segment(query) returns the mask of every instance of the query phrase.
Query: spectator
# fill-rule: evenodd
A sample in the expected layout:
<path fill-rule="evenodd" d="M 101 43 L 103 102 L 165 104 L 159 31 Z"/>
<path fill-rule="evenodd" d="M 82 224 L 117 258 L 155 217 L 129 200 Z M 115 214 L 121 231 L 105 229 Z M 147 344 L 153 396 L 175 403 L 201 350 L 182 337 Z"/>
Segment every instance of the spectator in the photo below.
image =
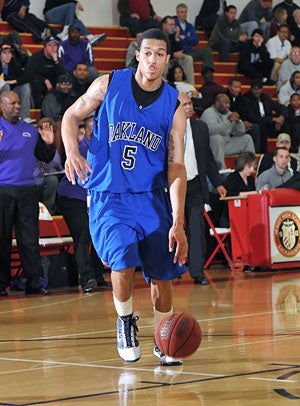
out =
<path fill-rule="evenodd" d="M 279 7 L 274 10 L 274 15 L 272 20 L 271 20 L 269 36 L 270 38 L 275 36 L 276 35 L 279 28 L 282 24 L 288 24 L 287 22 L 288 14 L 285 8 Z"/>
<path fill-rule="evenodd" d="M 284 147 L 278 147 L 274 152 L 273 159 L 274 163 L 271 168 L 266 170 L 257 177 L 256 182 L 256 190 L 259 192 L 265 189 L 271 189 L 281 185 L 288 181 L 292 176 L 290 172 L 288 171 L 287 167 L 290 160 L 290 153 L 288 149 Z"/>
<path fill-rule="evenodd" d="M 230 98 L 225 94 L 221 93 L 216 96 L 214 105 L 206 109 L 201 116 L 201 120 L 207 124 L 209 130 L 211 147 L 215 160 L 221 162 L 222 168 L 226 168 L 224 160 L 224 156 L 235 154 L 245 151 L 255 152 L 253 141 L 250 135 L 246 133 L 245 127 L 237 112 L 232 112 L 229 110 L 230 104 Z"/>
<path fill-rule="evenodd" d="M 292 45 L 300 46 L 300 9 L 298 8 L 296 9 L 295 9 L 293 13 L 293 17 L 292 21 L 289 25 L 290 31 L 290 38 Z"/>
<path fill-rule="evenodd" d="M 86 138 L 90 141 L 92 137 L 94 122 L 94 114 L 90 114 L 85 120 L 85 134 Z"/>
<path fill-rule="evenodd" d="M 153 28 L 161 28 L 161 17 L 156 14 L 150 1 L 151 0 L 141 0 L 137 1 L 123 0 L 118 0 L 118 10 L 120 14 L 120 26 L 124 26 L 129 28 L 130 33 L 132 37 L 136 37 L 137 32 L 142 32 L 148 29 Z"/>
<path fill-rule="evenodd" d="M 219 195 L 223 197 L 226 196 L 226 191 L 222 185 L 222 181 L 219 174 L 217 165 L 214 159 L 209 143 L 209 134 L 207 126 L 200 120 L 193 118 L 194 113 L 192 101 L 188 95 L 184 93 L 179 93 L 179 99 L 184 109 L 186 115 L 187 123 L 184 159 L 187 172 L 187 189 L 185 207 L 186 229 L 189 247 L 188 254 L 189 272 L 195 284 L 202 285 L 208 285 L 209 283 L 204 274 L 203 268 L 205 260 L 205 241 L 204 208 L 204 204 L 209 202 L 209 192 L 207 180 L 207 175 L 213 185 L 217 190 Z"/>
<path fill-rule="evenodd" d="M 272 0 L 250 0 L 244 8 L 241 13 L 238 20 L 243 32 L 247 33 L 250 38 L 254 29 L 259 28 L 263 30 L 265 38 L 269 38 L 269 30 L 270 22 L 273 18 L 272 7 Z"/>
<path fill-rule="evenodd" d="M 171 55 L 169 63 L 169 68 L 175 64 L 179 64 L 183 69 L 186 75 L 187 82 L 193 84 L 195 83 L 194 75 L 194 71 L 193 58 L 189 55 L 185 54 L 179 38 L 180 34 L 179 28 L 176 29 L 175 20 L 172 16 L 165 16 L 162 20 L 162 30 L 169 39 L 171 48 Z"/>
<path fill-rule="evenodd" d="M 256 157 L 253 152 L 244 151 L 235 159 L 234 166 L 235 171 L 227 176 L 224 185 L 227 191 L 227 196 L 242 196 L 251 193 L 255 192 L 255 180 L 253 176 L 253 173 L 255 169 Z"/>
<path fill-rule="evenodd" d="M 233 111 L 240 112 L 240 103 L 242 95 L 241 94 L 241 83 L 240 79 L 236 77 L 233 77 L 229 79 L 227 88 L 226 93 L 230 100 L 230 111 L 235 112 Z M 255 149 L 255 152 L 259 153 L 261 148 L 260 141 L 260 129 L 258 124 L 245 120 L 241 117 L 243 121 L 246 131 L 252 137 Z"/>
<path fill-rule="evenodd" d="M 19 119 L 21 104 L 18 95 L 14 92 L 10 91 L 0 94 L 0 107 L 2 114 L 0 121 L 0 131 L 5 137 L 1 137 L 0 148 L 0 242 L 1 246 L 0 255 L 0 296 L 6 296 L 10 284 L 11 270 L 10 266 L 11 260 L 12 232 L 14 227 L 21 261 L 26 278 L 26 294 L 49 294 L 48 290 L 42 287 L 39 278 L 42 272 L 42 267 L 39 249 L 39 208 L 38 204 L 39 192 L 35 182 L 33 174 L 36 158 L 48 162 L 52 159 L 55 151 L 53 144 L 53 133 L 50 128 L 45 127 L 43 136 L 39 136 L 36 128 Z"/>
<path fill-rule="evenodd" d="M 86 92 L 91 83 L 89 76 L 88 66 L 84 63 L 80 62 L 76 64 L 76 65 L 72 75 L 72 92 L 75 98 L 79 97 Z"/>
<path fill-rule="evenodd" d="M 268 138 L 276 136 L 280 132 L 285 131 L 287 125 L 284 118 L 288 115 L 285 107 L 277 102 L 272 100 L 267 94 L 263 92 L 263 83 L 259 80 L 256 79 L 251 82 L 250 90 L 241 96 L 240 109 L 240 113 L 243 118 L 244 119 L 259 125 L 261 138 L 261 152 L 264 153 L 268 151 Z"/>
<path fill-rule="evenodd" d="M 42 20 L 38 18 L 33 14 L 29 12 L 30 0 L 5 0 L 1 15 L 2 19 L 10 24 L 16 31 L 20 32 L 31 33 L 35 42 L 39 43 L 43 40 L 42 35 L 46 31 L 50 37 L 50 35 L 56 37 L 57 31 L 49 26 Z"/>
<path fill-rule="evenodd" d="M 66 72 L 58 57 L 57 48 L 58 41 L 52 36 L 46 38 L 45 36 L 43 49 L 37 51 L 30 57 L 26 66 L 27 71 L 29 72 L 32 78 L 30 83 L 34 104 L 34 108 L 40 108 L 41 106 L 42 98 L 56 85 L 58 77 Z"/>
<path fill-rule="evenodd" d="M 11 45 L 13 49 L 14 53 L 14 58 L 16 58 L 23 69 L 25 67 L 29 57 L 31 56 L 31 52 L 23 45 L 22 40 L 19 34 L 15 31 L 14 31 L 12 32 L 11 32 L 5 37 L 0 42 L 3 43 L 7 43 Z"/>
<path fill-rule="evenodd" d="M 197 30 L 204 30 L 207 38 L 209 39 L 213 28 L 216 24 L 217 20 L 223 11 L 223 3 L 226 4 L 226 1 L 214 0 L 204 0 L 198 15 L 196 17 L 195 22 L 195 26 Z"/>
<path fill-rule="evenodd" d="M 215 51 L 219 51 L 219 62 L 229 62 L 229 57 L 231 52 L 236 52 L 240 51 L 242 43 L 248 39 L 247 35 L 243 33 L 239 23 L 236 19 L 236 14 L 237 10 L 235 6 L 232 5 L 225 7 L 224 12 L 219 18 L 216 23 L 214 27 L 208 42 L 208 46 Z"/>
<path fill-rule="evenodd" d="M 81 11 L 85 11 L 82 5 L 79 1 L 71 0 L 46 0 L 45 6 L 43 11 L 46 22 L 50 24 L 58 24 L 64 27 L 61 33 L 56 36 L 62 40 L 62 41 L 67 40 L 68 36 L 69 27 L 75 23 L 80 27 L 81 34 L 85 36 L 89 42 L 91 46 L 95 46 L 101 42 L 106 38 L 106 34 L 104 33 L 96 35 L 92 35 L 80 19 L 76 17 L 76 10 Z"/>
<path fill-rule="evenodd" d="M 131 41 L 131 43 L 130 43 L 126 53 L 126 60 L 125 65 L 127 68 L 131 68 L 136 69 L 138 64 L 138 62 L 136 59 L 136 52 L 138 49 L 138 40 L 142 33 L 140 32 L 139 31 L 136 35 L 136 36 L 135 40 Z"/>
<path fill-rule="evenodd" d="M 39 187 L 40 193 L 39 201 L 43 203 L 51 214 L 55 214 L 55 208 L 57 188 L 59 182 L 57 174 L 50 174 L 56 172 L 62 172 L 63 168 L 60 155 L 55 148 L 55 154 L 52 160 L 47 163 L 43 161 L 37 160 L 34 172 L 35 180 L 36 185 Z M 42 138 L 44 137 L 45 127 L 50 128 L 52 132 L 55 132 L 55 126 L 54 122 L 51 118 L 45 117 L 39 120 L 37 127 L 39 133 Z"/>
<path fill-rule="evenodd" d="M 257 167 L 256 177 L 257 177 L 266 170 L 270 168 L 271 168 L 274 163 L 273 159 L 275 150 L 274 152 L 274 150 L 270 152 L 267 152 L 260 157 Z M 283 147 L 289 150 L 291 149 L 291 139 L 289 134 L 285 133 L 280 133 L 277 138 L 276 143 L 276 149 Z M 297 171 L 297 161 L 298 160 L 293 157 L 291 157 L 291 158 L 287 165 L 287 170 L 291 173 L 289 174 L 294 175 Z"/>
<path fill-rule="evenodd" d="M 188 8 L 185 3 L 181 3 L 176 6 L 176 10 L 175 23 L 177 28 L 178 26 L 180 31 L 179 38 L 180 42 L 183 48 L 185 54 L 192 56 L 194 62 L 203 61 L 203 67 L 209 67 L 214 68 L 213 58 L 211 49 L 207 47 L 201 48 L 199 47 L 193 48 L 199 44 L 199 38 L 197 33 L 193 25 L 187 21 L 187 14 Z"/>
<path fill-rule="evenodd" d="M 89 72 L 89 78 L 91 82 L 100 75 L 94 64 L 94 57 L 92 48 L 90 44 L 87 40 L 80 38 L 81 28 L 77 23 L 73 23 L 73 24 L 69 26 L 68 33 L 68 39 L 60 43 L 58 47 L 58 56 L 62 63 L 66 71 L 71 75 L 75 67 L 78 62 L 83 62 L 87 64 Z"/>
<path fill-rule="evenodd" d="M 18 94 L 21 101 L 21 106 L 20 117 L 29 124 L 33 121 L 30 118 L 30 109 L 31 91 L 29 83 L 29 73 L 24 71 L 19 63 L 17 58 L 13 57 L 14 48 L 8 43 L 3 42 L 0 46 L 0 58 L 1 62 L 0 69 L 0 75 L 4 76 L 5 84 L 1 89 L 0 92 L 11 90 L 15 91 Z"/>
<path fill-rule="evenodd" d="M 299 94 L 292 94 L 290 100 L 290 102 L 288 106 L 288 113 L 287 120 L 289 124 L 290 130 L 289 134 L 291 134 L 291 144 L 290 151 L 294 153 L 299 153 L 300 137 L 300 98 Z"/>
<path fill-rule="evenodd" d="M 214 69 L 206 67 L 207 68 L 203 67 L 201 72 L 203 77 L 204 83 L 199 89 L 199 94 L 200 92 L 207 106 L 211 106 L 214 102 L 215 100 L 215 96 L 219 93 L 226 93 L 226 89 L 222 86 L 218 84 L 214 81 Z"/>
<path fill-rule="evenodd" d="M 72 80 L 68 74 L 64 74 L 59 77 L 55 88 L 51 89 L 48 93 L 44 98 L 42 103 L 41 110 L 42 116 L 52 118 L 54 121 L 56 126 L 55 137 L 55 146 L 59 153 L 63 152 L 62 151 L 61 126 L 62 117 L 65 112 L 74 102 L 76 98 L 72 92 Z"/>
<path fill-rule="evenodd" d="M 280 69 L 282 63 L 287 59 L 291 49 L 291 42 L 287 39 L 289 35 L 289 29 L 287 25 L 283 24 L 278 28 L 277 35 L 271 38 L 267 41 L 266 46 L 271 58 L 274 62 L 273 68 L 271 74 L 271 80 L 277 81 L 278 77 L 278 73 Z"/>
<path fill-rule="evenodd" d="M 300 47 L 298 46 L 292 46 L 292 47 L 289 53 L 289 57 L 281 64 L 278 75 L 277 87 L 277 91 L 279 91 L 282 85 L 288 81 L 293 73 L 300 70 Z"/>
<path fill-rule="evenodd" d="M 75 185 L 71 184 L 65 176 L 60 181 L 58 189 L 60 210 L 70 230 L 74 243 L 74 249 L 76 265 L 79 277 L 79 282 L 84 293 L 92 292 L 96 286 L 111 287 L 110 283 L 105 281 L 101 269 L 104 271 L 103 265 L 97 256 L 95 249 L 90 252 L 91 242 L 91 238 L 89 228 L 89 223 L 87 201 L 87 191 L 77 183 Z M 89 145 L 89 141 L 85 136 L 85 129 L 84 125 L 79 125 L 78 134 L 78 147 L 82 156 L 86 157 Z M 100 262 L 100 266 L 96 265 Z"/>
<path fill-rule="evenodd" d="M 295 71 L 292 75 L 289 81 L 288 81 L 281 87 L 279 92 L 278 95 L 279 102 L 284 105 L 287 106 L 290 102 L 291 95 L 295 94 L 296 93 L 300 95 L 300 71 Z"/>
<path fill-rule="evenodd" d="M 244 42 L 240 52 L 237 68 L 238 72 L 252 79 L 261 79 L 265 85 L 273 85 L 276 83 L 270 79 L 272 69 L 274 63 L 270 56 L 264 43 L 264 39 L 263 32 L 259 27 L 252 32 L 252 37 L 248 41 Z"/>
<path fill-rule="evenodd" d="M 293 14 L 295 10 L 299 9 L 298 5 L 297 5 L 292 1 L 294 0 L 285 0 L 275 6 L 273 10 L 274 15 L 275 13 L 277 8 L 284 8 L 287 12 L 288 16 L 287 19 L 287 23 L 289 27 L 292 25 L 293 19 Z"/>

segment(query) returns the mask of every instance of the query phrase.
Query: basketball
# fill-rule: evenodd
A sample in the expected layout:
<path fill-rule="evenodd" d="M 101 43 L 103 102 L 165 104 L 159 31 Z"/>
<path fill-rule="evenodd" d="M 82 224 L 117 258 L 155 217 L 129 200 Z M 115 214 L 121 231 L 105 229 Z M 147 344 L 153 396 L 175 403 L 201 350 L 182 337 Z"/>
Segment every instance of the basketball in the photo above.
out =
<path fill-rule="evenodd" d="M 155 338 L 156 344 L 161 352 L 166 355 L 177 358 L 185 358 L 191 356 L 198 348 L 202 339 L 202 334 L 200 326 L 196 319 L 192 316 L 186 313 L 178 312 L 166 316 L 160 321 L 155 331 Z"/>

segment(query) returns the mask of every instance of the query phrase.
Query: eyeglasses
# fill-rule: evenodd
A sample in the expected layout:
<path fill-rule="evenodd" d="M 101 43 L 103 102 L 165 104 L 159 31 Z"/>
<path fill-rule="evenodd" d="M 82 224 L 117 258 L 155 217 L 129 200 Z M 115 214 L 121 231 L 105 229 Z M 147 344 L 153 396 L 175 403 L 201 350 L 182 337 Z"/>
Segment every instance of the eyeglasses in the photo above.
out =
<path fill-rule="evenodd" d="M 292 52 L 289 54 L 293 55 L 297 55 L 295 56 L 300 55 L 300 52 Z"/>
<path fill-rule="evenodd" d="M 279 30 L 279 32 L 288 34 L 290 32 L 287 30 Z"/>

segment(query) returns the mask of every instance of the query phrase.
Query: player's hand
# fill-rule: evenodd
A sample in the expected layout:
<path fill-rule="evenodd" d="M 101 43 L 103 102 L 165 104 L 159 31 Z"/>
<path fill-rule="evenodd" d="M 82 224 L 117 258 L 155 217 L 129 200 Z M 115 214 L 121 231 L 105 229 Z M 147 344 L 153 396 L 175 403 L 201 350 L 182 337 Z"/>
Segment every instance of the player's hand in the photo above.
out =
<path fill-rule="evenodd" d="M 169 233 L 169 251 L 172 252 L 174 251 L 175 244 L 176 246 L 173 262 L 175 263 L 178 261 L 180 266 L 181 266 L 185 263 L 187 259 L 188 249 L 188 245 L 186 235 L 184 230 L 182 226 L 179 226 L 173 225 L 170 230 Z"/>
<path fill-rule="evenodd" d="M 87 160 L 80 155 L 79 152 L 75 152 L 77 153 L 73 153 L 69 154 L 66 160 L 65 165 L 65 173 L 67 177 L 67 178 L 74 186 L 76 183 L 76 178 L 75 174 L 77 175 L 83 185 L 87 181 L 88 177 L 88 173 L 92 173 L 92 170 Z"/>

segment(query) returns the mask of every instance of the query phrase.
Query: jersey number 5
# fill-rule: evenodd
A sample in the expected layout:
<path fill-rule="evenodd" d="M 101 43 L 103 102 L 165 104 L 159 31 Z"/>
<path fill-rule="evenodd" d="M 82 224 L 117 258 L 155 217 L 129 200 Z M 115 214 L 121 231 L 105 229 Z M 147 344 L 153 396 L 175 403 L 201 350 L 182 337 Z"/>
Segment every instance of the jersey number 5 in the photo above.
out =
<path fill-rule="evenodd" d="M 134 155 L 137 153 L 137 146 L 130 146 L 126 145 L 124 148 L 123 155 L 124 160 L 121 163 L 121 167 L 122 165 L 123 169 L 130 170 L 134 168 L 135 164 L 135 159 L 136 159 Z"/>

